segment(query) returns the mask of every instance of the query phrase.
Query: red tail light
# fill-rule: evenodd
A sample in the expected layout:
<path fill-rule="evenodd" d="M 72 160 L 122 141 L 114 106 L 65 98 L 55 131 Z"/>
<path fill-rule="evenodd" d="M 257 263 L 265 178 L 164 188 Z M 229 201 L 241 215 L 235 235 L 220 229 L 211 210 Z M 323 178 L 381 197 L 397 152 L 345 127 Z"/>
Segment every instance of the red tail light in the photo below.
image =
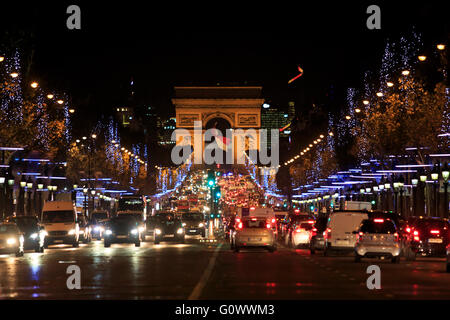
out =
<path fill-rule="evenodd" d="M 440 231 L 438 230 L 431 230 L 430 233 L 433 234 L 440 234 Z"/>
<path fill-rule="evenodd" d="M 237 227 L 238 229 L 242 229 L 243 227 L 243 223 L 241 222 L 239 222 Z"/>
<path fill-rule="evenodd" d="M 295 213 L 299 213 L 301 211 L 299 209 L 295 209 L 294 211 Z"/>
<path fill-rule="evenodd" d="M 414 237 L 413 236 L 414 240 L 415 241 L 420 241 L 419 233 L 416 229 L 413 233 Z"/>
<path fill-rule="evenodd" d="M 383 223 L 384 221 L 384 219 L 374 219 L 374 222 L 377 223 Z"/>
<path fill-rule="evenodd" d="M 314 220 L 308 220 L 307 223 L 312 224 L 316 223 L 315 222 Z"/>
<path fill-rule="evenodd" d="M 396 231 L 396 233 L 394 233 L 395 241 L 398 242 L 399 240 L 399 235 Z"/>
<path fill-rule="evenodd" d="M 412 232 L 411 231 L 411 228 L 409 227 L 408 227 L 404 230 L 408 233 Z"/>
<path fill-rule="evenodd" d="M 324 232 L 323 234 L 325 239 L 331 239 L 331 229 L 329 228 L 327 228 Z"/>
<path fill-rule="evenodd" d="M 267 229 L 271 229 L 271 224 L 269 223 L 267 223 L 266 226 Z"/>
<path fill-rule="evenodd" d="M 313 228 L 312 231 L 312 236 L 318 235 L 317 234 L 317 230 L 318 232 L 317 228 Z"/>
<path fill-rule="evenodd" d="M 276 219 L 274 218 L 272 218 L 271 223 L 275 223 L 276 221 Z"/>

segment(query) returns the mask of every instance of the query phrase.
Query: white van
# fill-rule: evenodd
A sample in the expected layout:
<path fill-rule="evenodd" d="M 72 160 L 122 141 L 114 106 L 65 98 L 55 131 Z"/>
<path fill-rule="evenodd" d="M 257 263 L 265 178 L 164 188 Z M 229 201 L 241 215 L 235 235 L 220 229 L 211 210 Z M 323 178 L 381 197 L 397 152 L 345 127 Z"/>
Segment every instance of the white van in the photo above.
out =
<path fill-rule="evenodd" d="M 79 226 L 77 220 L 76 206 L 70 201 L 46 201 L 44 204 L 41 219 L 41 223 L 44 227 L 47 234 L 44 245 L 46 248 L 50 245 L 59 243 L 70 244 L 74 247 L 79 247 Z"/>
<path fill-rule="evenodd" d="M 339 212 L 339 211 L 331 214 L 328 220 L 327 227 L 324 233 L 325 245 L 324 255 L 327 256 L 333 250 L 343 250 L 352 251 L 355 247 L 357 238 L 353 231 L 357 231 L 363 219 L 368 219 L 368 212 L 359 211 L 345 211 Z"/>

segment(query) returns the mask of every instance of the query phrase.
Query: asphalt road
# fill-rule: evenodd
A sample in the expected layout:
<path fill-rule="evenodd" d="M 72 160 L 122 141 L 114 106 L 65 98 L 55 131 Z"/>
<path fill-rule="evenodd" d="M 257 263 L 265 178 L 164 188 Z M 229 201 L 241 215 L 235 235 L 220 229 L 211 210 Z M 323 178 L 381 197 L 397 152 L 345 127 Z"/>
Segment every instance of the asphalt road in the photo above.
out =
<path fill-rule="evenodd" d="M 61 245 L 51 247 L 43 254 L 26 252 L 24 257 L 17 258 L 13 255 L 0 255 L 0 298 L 5 299 L 223 299 L 388 299 L 450 299 L 450 274 L 446 273 L 444 258 L 420 258 L 413 263 L 402 260 L 400 264 L 391 264 L 390 260 L 369 259 L 356 264 L 351 256 L 324 257 L 319 253 L 312 256 L 305 250 L 296 250 L 280 247 L 274 254 L 263 250 L 231 252 L 227 243 L 205 243 L 196 238 L 190 238 L 185 244 L 165 243 L 156 246 L 150 241 L 143 243 L 138 249 L 131 244 L 115 244 L 110 248 L 104 248 L 101 240 L 77 248 Z M 367 274 L 365 269 L 373 263 L 381 267 L 381 290 L 369 290 L 366 285 Z M 69 276 L 65 270 L 71 265 L 78 265 L 81 271 L 81 289 L 68 290 L 66 281 Z"/>

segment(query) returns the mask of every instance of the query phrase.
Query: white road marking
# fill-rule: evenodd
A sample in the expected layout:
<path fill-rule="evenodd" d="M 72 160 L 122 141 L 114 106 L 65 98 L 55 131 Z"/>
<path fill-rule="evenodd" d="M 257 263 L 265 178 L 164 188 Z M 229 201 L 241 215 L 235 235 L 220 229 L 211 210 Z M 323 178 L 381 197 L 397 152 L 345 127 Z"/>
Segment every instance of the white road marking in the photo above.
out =
<path fill-rule="evenodd" d="M 188 300 L 195 300 L 199 299 L 203 289 L 204 288 L 212 273 L 215 263 L 216 260 L 221 247 L 222 247 L 222 243 L 216 247 L 214 253 L 210 259 L 207 267 L 203 273 L 199 281 L 192 292 L 188 298 Z"/>

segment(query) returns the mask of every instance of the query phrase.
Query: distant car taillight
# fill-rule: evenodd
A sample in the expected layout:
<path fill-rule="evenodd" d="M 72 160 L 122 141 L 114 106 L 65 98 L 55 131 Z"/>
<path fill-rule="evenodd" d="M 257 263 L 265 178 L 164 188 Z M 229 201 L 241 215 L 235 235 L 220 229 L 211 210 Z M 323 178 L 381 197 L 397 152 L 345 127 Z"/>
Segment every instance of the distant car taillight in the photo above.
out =
<path fill-rule="evenodd" d="M 267 229 L 271 229 L 272 227 L 273 226 L 269 223 L 267 223 L 266 226 Z"/>
<path fill-rule="evenodd" d="M 436 234 L 440 234 L 440 231 L 438 230 L 431 230 L 430 232 L 431 234 L 435 234 L 436 236 Z"/>
<path fill-rule="evenodd" d="M 239 222 L 237 228 L 238 229 L 242 229 L 243 227 L 243 223 L 241 222 Z"/>
<path fill-rule="evenodd" d="M 412 232 L 411 231 L 411 228 L 409 227 L 408 227 L 404 230 L 408 233 Z"/>
<path fill-rule="evenodd" d="M 275 223 L 276 221 L 276 219 L 274 218 L 272 218 L 271 223 Z"/>
<path fill-rule="evenodd" d="M 420 241 L 419 233 L 416 229 L 414 232 L 413 230 L 414 241 Z"/>
<path fill-rule="evenodd" d="M 318 232 L 317 228 L 313 228 L 312 231 L 312 236 L 316 236 L 317 234 L 317 230 Z"/>
<path fill-rule="evenodd" d="M 323 234 L 325 239 L 331 239 L 331 229 L 329 228 L 327 228 L 324 232 Z"/>
<path fill-rule="evenodd" d="M 399 241 L 399 235 L 396 231 L 396 233 L 394 233 L 394 241 L 397 242 Z"/>

